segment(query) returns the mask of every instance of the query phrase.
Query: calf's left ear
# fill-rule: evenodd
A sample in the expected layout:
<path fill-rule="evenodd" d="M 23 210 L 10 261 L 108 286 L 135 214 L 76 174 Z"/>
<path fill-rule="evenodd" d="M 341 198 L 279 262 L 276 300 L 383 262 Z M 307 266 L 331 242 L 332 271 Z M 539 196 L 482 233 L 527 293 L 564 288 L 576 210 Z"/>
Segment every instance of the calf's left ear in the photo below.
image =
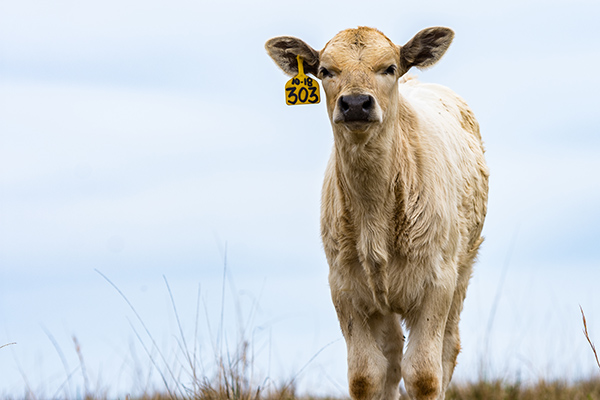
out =
<path fill-rule="evenodd" d="M 431 66 L 438 62 L 447 50 L 451 43 L 454 37 L 454 33 L 451 29 L 443 27 L 434 27 L 424 29 L 418 33 L 408 42 L 400 48 L 400 54 L 403 65 L 407 70 L 414 66 L 418 68 L 426 68 Z"/>
<path fill-rule="evenodd" d="M 298 72 L 297 55 L 300 55 L 304 61 L 304 69 L 305 73 L 310 73 L 316 76 L 319 63 L 319 53 L 303 41 L 297 38 L 289 36 L 281 36 L 270 39 L 266 42 L 265 47 L 269 55 L 282 70 L 287 74 L 294 77 Z"/>

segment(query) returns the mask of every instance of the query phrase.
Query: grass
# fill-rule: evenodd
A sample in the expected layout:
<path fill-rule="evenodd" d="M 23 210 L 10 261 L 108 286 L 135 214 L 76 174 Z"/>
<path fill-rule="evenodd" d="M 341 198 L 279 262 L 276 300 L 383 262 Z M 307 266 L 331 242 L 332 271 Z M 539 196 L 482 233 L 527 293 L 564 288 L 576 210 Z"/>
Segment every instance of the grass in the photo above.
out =
<path fill-rule="evenodd" d="M 500 381 L 482 382 L 463 384 L 452 384 L 446 395 L 446 400 L 600 400 L 600 379 L 591 379 L 569 384 L 562 382 L 551 382 L 541 381 L 533 385 L 522 385 L 518 383 L 508 383 Z M 347 399 L 321 398 L 306 396 L 297 396 L 293 391 L 285 390 L 272 391 L 268 393 L 255 396 L 251 393 L 243 394 L 239 397 L 232 397 L 220 388 L 208 386 L 199 393 L 193 395 L 188 399 L 205 400 L 244 399 L 279 400 L 345 400 Z M 172 400 L 173 398 L 166 394 L 147 395 L 130 400 Z"/>
<path fill-rule="evenodd" d="M 195 350 L 191 351 L 185 340 L 173 296 L 166 278 L 165 283 L 170 296 L 180 333 L 181 349 L 184 353 L 189 368 L 188 375 L 192 377 L 192 383 L 185 386 L 178 382 L 169 384 L 167 376 L 176 377 L 170 369 L 159 371 L 165 384 L 165 390 L 151 393 L 145 393 L 137 397 L 126 397 L 127 400 L 306 400 L 342 400 L 342 398 L 320 398 L 307 395 L 297 395 L 294 383 L 295 378 L 280 384 L 276 384 L 266 379 L 257 384 L 252 377 L 252 361 L 249 355 L 250 342 L 242 337 L 233 352 L 226 350 L 215 355 L 216 373 L 209 377 L 198 372 Z M 584 313 L 582 308 L 583 332 L 595 356 L 599 369 L 599 376 L 575 382 L 551 381 L 541 380 L 532 384 L 499 380 L 491 380 L 481 379 L 475 382 L 465 383 L 452 383 L 446 394 L 446 400 L 600 400 L 600 365 L 594 344 L 590 338 Z M 82 354 L 76 339 L 73 340 L 80 360 L 82 373 L 85 367 Z M 133 310 L 143 326 L 143 322 L 125 295 L 109 280 Z M 87 394 L 86 400 L 105 399 L 105 396 L 95 396 Z M 152 364 L 158 369 L 158 364 L 153 359 Z M 401 399 L 407 399 L 405 394 Z"/>
<path fill-rule="evenodd" d="M 583 332 L 592 350 L 595 357 L 596 362 L 599 368 L 600 368 L 600 361 L 599 361 L 595 346 L 591 340 L 589 336 L 585 314 L 582 307 L 580 305 L 581 315 L 582 313 L 583 327 Z"/>
<path fill-rule="evenodd" d="M 542 380 L 532 385 L 523 385 L 519 383 L 511 383 L 499 381 L 483 381 L 465 384 L 453 384 L 448 391 L 446 397 L 447 400 L 600 400 L 600 378 L 586 380 L 573 383 L 555 381 L 549 382 Z"/>
<path fill-rule="evenodd" d="M 170 366 L 143 320 L 125 294 L 107 277 L 98 271 L 118 293 L 132 310 L 148 339 L 143 340 L 141 335 L 132 327 L 153 368 L 161 377 L 163 388 L 146 390 L 132 395 L 124 395 L 120 399 L 131 400 L 324 400 L 342 400 L 342 398 L 318 397 L 296 394 L 296 379 L 319 353 L 315 354 L 292 378 L 285 382 L 275 382 L 268 378 L 257 379 L 253 368 L 252 345 L 246 336 L 247 329 L 243 326 L 237 342 L 231 349 L 225 342 L 223 328 L 226 270 L 225 259 L 221 305 L 221 318 L 218 335 L 213 346 L 213 364 L 208 374 L 204 369 L 197 343 L 186 341 L 173 295 L 166 279 L 165 283 L 174 312 L 179 332 L 177 340 L 181 358 L 177 366 Z M 542 380 L 529 384 L 507 381 L 482 379 L 468 383 L 452 383 L 446 394 L 446 400 L 600 400 L 600 364 L 595 346 L 590 338 L 583 309 L 581 309 L 584 335 L 588 342 L 598 365 L 598 376 L 575 382 L 551 381 Z M 66 380 L 62 387 L 78 386 L 80 394 L 73 397 L 71 390 L 58 390 L 52 398 L 73 398 L 89 400 L 103 400 L 109 398 L 105 393 L 91 388 L 82 347 L 75 336 L 72 345 L 79 361 L 78 370 L 69 372 L 65 365 Z M 200 301 L 198 296 L 195 337 L 198 333 Z M 29 390 L 23 399 L 37 399 L 36 394 Z M 72 382 L 73 378 L 82 381 L 77 385 Z M 1 349 L 14 343 L 0 345 Z M 61 349 L 57 347 L 59 353 L 64 360 Z"/>

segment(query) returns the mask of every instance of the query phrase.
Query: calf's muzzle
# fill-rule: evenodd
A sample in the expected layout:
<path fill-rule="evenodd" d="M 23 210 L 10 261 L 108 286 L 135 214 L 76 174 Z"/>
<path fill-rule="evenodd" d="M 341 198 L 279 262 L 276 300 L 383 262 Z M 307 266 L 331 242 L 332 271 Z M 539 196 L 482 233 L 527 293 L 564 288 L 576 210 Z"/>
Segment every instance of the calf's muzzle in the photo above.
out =
<path fill-rule="evenodd" d="M 353 94 L 349 95 L 344 95 L 339 97 L 338 106 L 341 112 L 342 118 L 342 122 L 370 122 L 375 101 L 371 95 L 359 94 Z"/>

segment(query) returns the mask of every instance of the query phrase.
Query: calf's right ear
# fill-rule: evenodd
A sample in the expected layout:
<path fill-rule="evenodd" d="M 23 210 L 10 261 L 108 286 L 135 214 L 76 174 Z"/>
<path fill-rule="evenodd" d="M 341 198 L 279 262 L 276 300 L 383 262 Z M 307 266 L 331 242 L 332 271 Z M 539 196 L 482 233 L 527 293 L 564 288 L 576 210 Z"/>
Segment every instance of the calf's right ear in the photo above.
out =
<path fill-rule="evenodd" d="M 270 39 L 266 42 L 265 47 L 269 55 L 282 70 L 287 74 L 294 77 L 298 72 L 297 55 L 300 55 L 304 61 L 304 69 L 305 73 L 310 73 L 316 77 L 319 63 L 319 53 L 303 41 L 297 38 L 289 36 L 281 36 Z"/>

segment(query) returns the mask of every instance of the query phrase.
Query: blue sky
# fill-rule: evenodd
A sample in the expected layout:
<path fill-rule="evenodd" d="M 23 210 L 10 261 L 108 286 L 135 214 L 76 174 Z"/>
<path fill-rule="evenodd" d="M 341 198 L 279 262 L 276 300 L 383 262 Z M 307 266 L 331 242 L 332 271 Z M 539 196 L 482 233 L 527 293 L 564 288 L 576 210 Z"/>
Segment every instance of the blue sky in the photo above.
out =
<path fill-rule="evenodd" d="M 598 109 L 600 48 L 599 5 L 591 1 L 508 1 L 495 3 L 466 1 L 385 2 L 365 8 L 364 2 L 326 3 L 309 1 L 298 4 L 271 1 L 210 3 L 198 1 L 26 1 L 0 3 L 0 344 L 18 342 L 0 350 L 0 394 L 23 394 L 27 387 L 43 397 L 81 394 L 85 384 L 72 337 L 80 342 L 91 390 L 128 393 L 161 383 L 141 345 L 136 335 L 144 330 L 119 294 L 94 270 L 104 273 L 128 296 L 174 370 L 182 370 L 177 348 L 178 329 L 163 276 L 169 281 L 188 342 L 197 341 L 208 374 L 218 340 L 224 255 L 228 265 L 225 317 L 227 343 L 232 346 L 241 327 L 252 340 L 257 378 L 290 379 L 321 349 L 327 346 L 298 376 L 300 388 L 320 393 L 345 394 L 345 349 L 329 297 L 326 265 L 319 239 L 320 185 L 333 140 L 324 106 L 286 107 L 283 87 L 287 79 L 264 52 L 264 41 L 276 35 L 294 35 L 320 49 L 338 30 L 363 25 L 377 27 L 400 45 L 424 27 L 441 25 L 453 28 L 457 38 L 439 65 L 418 74 L 421 80 L 448 85 L 467 100 L 481 123 L 491 174 L 489 212 L 485 230 L 486 240 L 469 290 L 462 321 L 463 345 L 455 380 L 471 380 L 483 375 L 525 379 L 582 377 L 595 372 L 593 357 L 582 333 L 579 304 L 585 309 L 592 338 L 600 342 L 600 211 L 600 116 Z M 198 334 L 194 334 L 198 291 L 201 301 Z"/>

